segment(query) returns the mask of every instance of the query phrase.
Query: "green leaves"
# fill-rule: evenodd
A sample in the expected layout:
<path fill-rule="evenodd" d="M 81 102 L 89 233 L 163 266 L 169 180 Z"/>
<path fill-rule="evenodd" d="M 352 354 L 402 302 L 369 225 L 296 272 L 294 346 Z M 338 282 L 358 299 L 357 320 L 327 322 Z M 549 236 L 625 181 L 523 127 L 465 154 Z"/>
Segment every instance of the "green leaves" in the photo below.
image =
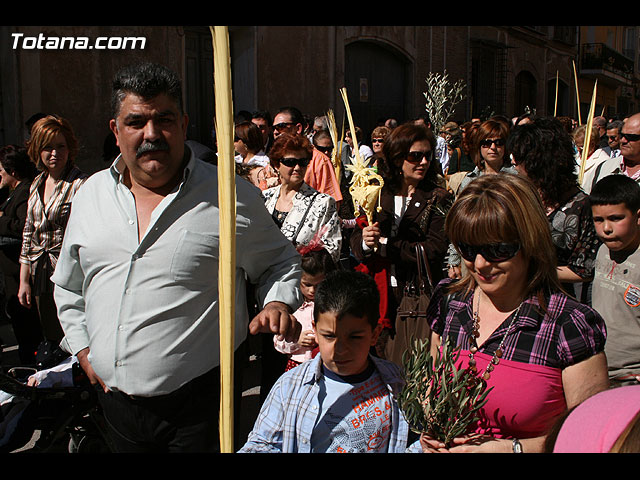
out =
<path fill-rule="evenodd" d="M 432 129 L 437 135 L 440 130 L 451 117 L 455 111 L 455 105 L 463 100 L 466 95 L 462 92 L 466 87 L 465 82 L 461 79 L 452 84 L 449 79 L 445 69 L 444 73 L 438 73 L 430 72 L 426 80 L 427 85 L 427 89 L 424 93 L 426 100 L 425 106 L 433 127 Z"/>
<path fill-rule="evenodd" d="M 423 433 L 448 445 L 453 438 L 466 434 L 472 424 L 479 420 L 478 412 L 486 402 L 487 395 L 491 389 L 486 389 L 486 383 L 478 378 L 468 369 L 455 367 L 460 355 L 460 347 L 453 347 L 447 337 L 435 359 L 431 355 L 429 342 L 418 339 L 414 340 L 413 347 L 407 350 L 403 357 L 406 384 L 400 395 L 399 404 L 412 430 L 417 433 Z"/>

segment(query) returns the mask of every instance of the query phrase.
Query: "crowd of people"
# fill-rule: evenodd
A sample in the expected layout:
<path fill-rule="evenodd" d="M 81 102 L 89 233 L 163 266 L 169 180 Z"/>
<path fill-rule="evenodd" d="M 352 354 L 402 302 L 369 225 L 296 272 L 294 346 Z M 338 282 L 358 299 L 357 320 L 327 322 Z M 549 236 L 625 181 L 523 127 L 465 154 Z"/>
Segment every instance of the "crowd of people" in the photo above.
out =
<path fill-rule="evenodd" d="M 428 118 L 380 121 L 366 137 L 360 127 L 346 133 L 337 146 L 326 116 L 308 117 L 291 105 L 275 112 L 237 112 L 234 139 L 237 178 L 235 358 L 246 359 L 250 337 L 261 339 L 261 409 L 249 437 L 234 439 L 239 452 L 505 452 L 638 451 L 640 359 L 640 114 L 620 119 L 594 118 L 591 138 L 572 119 L 529 115 L 450 122 L 435 132 Z M 12 145 L 0 150 L 0 176 L 9 196 L 0 207 L 0 222 L 6 309 L 27 364 L 34 345 L 46 341 L 73 356 L 96 388 L 115 451 L 215 451 L 218 447 L 219 364 L 218 299 L 218 211 L 216 153 L 184 137 L 188 119 L 177 74 L 159 65 L 145 64 L 124 68 L 113 80 L 111 129 L 120 152 L 107 169 L 88 176 L 73 165 L 78 143 L 67 120 L 51 114 L 34 123 L 26 147 Z M 446 340 L 461 348 L 460 367 L 468 369 L 491 391 L 471 430 L 447 444 L 411 429 L 396 399 L 404 385 L 402 356 L 416 336 L 428 342 L 435 357 Z M 353 163 L 361 158 L 383 179 L 378 206 L 370 217 L 355 209 L 349 189 Z M 424 288 L 426 273 L 429 308 L 402 316 L 403 300 Z M 632 399 L 610 412 L 599 406 L 611 398 Z M 610 413 L 618 423 L 614 433 L 600 425 Z M 241 385 L 241 369 L 236 369 L 236 388 Z"/>

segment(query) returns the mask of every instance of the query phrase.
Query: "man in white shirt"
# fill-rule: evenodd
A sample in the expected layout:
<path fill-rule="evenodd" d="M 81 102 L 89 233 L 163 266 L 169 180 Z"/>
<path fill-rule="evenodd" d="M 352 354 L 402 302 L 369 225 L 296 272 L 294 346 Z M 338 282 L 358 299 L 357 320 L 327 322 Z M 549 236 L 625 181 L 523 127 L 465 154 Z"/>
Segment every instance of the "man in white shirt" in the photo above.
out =
<path fill-rule="evenodd" d="M 213 451 L 217 448 L 219 381 L 218 265 L 219 224 L 217 167 L 197 159 L 184 143 L 188 117 L 182 110 L 180 81 L 175 73 L 161 66 L 148 64 L 122 70 L 114 80 L 112 129 L 122 153 L 109 168 L 93 175 L 74 203 L 53 280 L 58 311 L 65 334 L 64 346 L 75 356 L 97 391 L 116 451 Z M 270 218 L 259 194 L 248 182 L 237 181 L 237 244 L 235 348 L 242 344 L 247 332 L 273 332 L 289 337 L 300 333 L 292 313 L 301 304 L 299 255 Z M 245 278 L 257 284 L 256 293 L 263 310 L 249 323 L 246 299 Z"/>
<path fill-rule="evenodd" d="M 610 158 L 600 163 L 592 169 L 593 173 L 585 177 L 583 189 L 588 193 L 598 180 L 608 175 L 615 174 L 623 174 L 630 177 L 640 183 L 640 112 L 628 117 L 624 122 L 619 132 L 620 152 L 619 156 Z"/>

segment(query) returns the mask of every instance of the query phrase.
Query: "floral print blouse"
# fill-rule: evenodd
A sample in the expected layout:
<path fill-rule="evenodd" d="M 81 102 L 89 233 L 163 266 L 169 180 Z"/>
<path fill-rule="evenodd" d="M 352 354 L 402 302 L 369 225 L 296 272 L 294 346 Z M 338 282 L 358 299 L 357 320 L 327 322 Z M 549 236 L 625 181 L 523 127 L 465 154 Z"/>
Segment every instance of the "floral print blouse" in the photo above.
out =
<path fill-rule="evenodd" d="M 590 203 L 587 194 L 579 190 L 575 195 L 570 198 L 567 202 L 547 215 L 549 221 L 553 243 L 556 247 L 558 266 L 568 266 L 570 270 L 587 280 L 593 276 L 597 252 L 601 242 L 597 237 L 593 221 Z"/>

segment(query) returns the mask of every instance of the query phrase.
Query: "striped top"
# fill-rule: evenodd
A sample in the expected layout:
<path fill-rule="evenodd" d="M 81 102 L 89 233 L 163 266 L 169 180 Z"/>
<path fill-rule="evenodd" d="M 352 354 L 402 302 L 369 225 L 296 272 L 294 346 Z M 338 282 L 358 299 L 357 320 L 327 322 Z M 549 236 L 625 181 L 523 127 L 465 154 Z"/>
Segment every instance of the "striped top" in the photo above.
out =
<path fill-rule="evenodd" d="M 604 321 L 600 314 L 590 307 L 580 303 L 563 293 L 558 292 L 547 296 L 547 313 L 542 313 L 536 296 L 531 296 L 524 301 L 519 311 L 518 317 L 505 341 L 503 349 L 503 359 L 530 364 L 562 369 L 586 359 L 604 350 L 606 335 L 606 329 Z M 428 320 L 433 330 L 444 339 L 450 337 L 456 339 L 455 343 L 467 351 L 473 324 L 473 294 L 465 296 L 463 291 L 450 296 L 446 294 L 446 288 L 453 280 L 445 279 L 439 283 L 433 294 L 427 314 Z M 479 351 L 492 356 L 499 345 L 511 321 L 510 315 L 490 336 L 483 345 L 479 345 Z"/>
<path fill-rule="evenodd" d="M 66 171 L 60 180 L 56 181 L 54 191 L 45 205 L 43 201 L 40 190 L 47 178 L 48 172 L 44 171 L 34 179 L 31 185 L 28 202 L 27 216 L 23 232 L 23 242 L 19 262 L 25 264 L 33 264 L 45 254 L 49 255 L 53 268 L 55 268 L 62 243 L 63 237 L 70 211 L 72 199 L 79 188 L 89 176 L 70 163 Z"/>

